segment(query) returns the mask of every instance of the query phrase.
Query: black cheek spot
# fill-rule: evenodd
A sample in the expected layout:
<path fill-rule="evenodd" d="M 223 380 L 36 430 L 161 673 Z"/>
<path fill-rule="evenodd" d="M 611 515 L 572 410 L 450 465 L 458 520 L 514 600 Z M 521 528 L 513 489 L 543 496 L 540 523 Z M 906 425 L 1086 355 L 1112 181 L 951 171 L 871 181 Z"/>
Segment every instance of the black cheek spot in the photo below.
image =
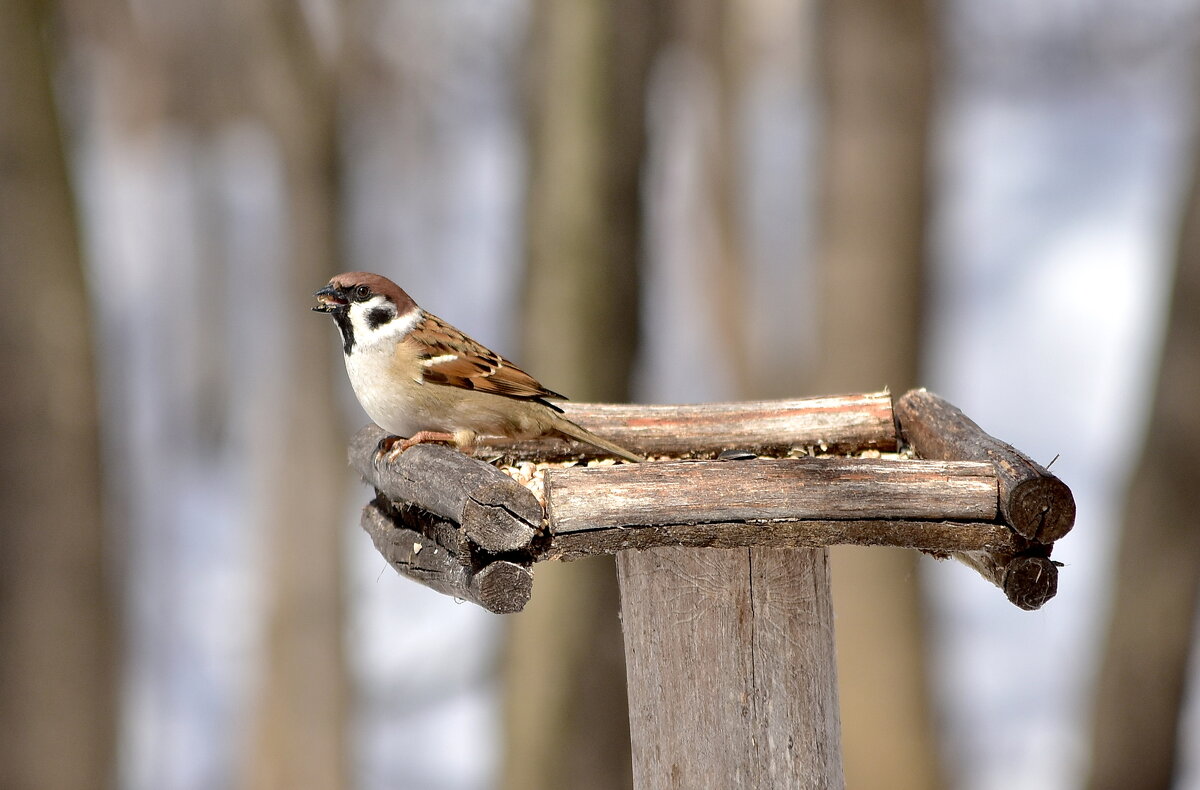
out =
<path fill-rule="evenodd" d="M 368 325 L 371 330 L 376 330 L 381 326 L 389 322 L 394 316 L 393 312 L 389 309 L 384 307 L 378 307 L 368 311 L 366 317 Z"/>

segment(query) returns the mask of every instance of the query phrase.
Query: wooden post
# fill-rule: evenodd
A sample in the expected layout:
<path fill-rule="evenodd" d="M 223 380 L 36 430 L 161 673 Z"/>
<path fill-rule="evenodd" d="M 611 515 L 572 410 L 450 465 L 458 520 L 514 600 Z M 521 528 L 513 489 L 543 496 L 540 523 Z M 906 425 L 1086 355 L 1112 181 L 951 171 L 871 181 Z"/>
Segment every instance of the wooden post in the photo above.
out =
<path fill-rule="evenodd" d="M 827 549 L 707 548 L 660 547 L 643 551 L 622 551 L 618 557 L 627 668 L 635 789 L 640 790 L 754 788 L 839 788 L 843 786 L 833 624 Z"/>
<path fill-rule="evenodd" d="M 656 460 L 641 464 L 582 466 L 564 460 L 590 457 L 596 449 L 563 443 L 491 442 L 470 457 L 445 447 L 414 446 L 392 462 L 376 457 L 383 430 L 368 426 L 351 442 L 351 462 L 378 495 L 363 511 L 363 527 L 396 570 L 435 589 L 503 613 L 519 612 L 531 596 L 534 562 L 616 553 L 627 664 L 636 790 L 725 790 L 729 788 L 835 788 L 844 787 L 827 546 L 845 543 L 913 548 L 966 562 L 1022 609 L 1037 609 L 1057 593 L 1058 568 L 1049 553 L 1074 522 L 1074 502 L 1068 487 L 1015 449 L 987 435 L 953 406 L 922 390 L 902 397 L 894 410 L 886 393 L 791 401 L 677 406 L 569 405 L 568 414 L 586 426 Z M 520 459 L 537 473 L 508 475 L 482 460 Z"/>

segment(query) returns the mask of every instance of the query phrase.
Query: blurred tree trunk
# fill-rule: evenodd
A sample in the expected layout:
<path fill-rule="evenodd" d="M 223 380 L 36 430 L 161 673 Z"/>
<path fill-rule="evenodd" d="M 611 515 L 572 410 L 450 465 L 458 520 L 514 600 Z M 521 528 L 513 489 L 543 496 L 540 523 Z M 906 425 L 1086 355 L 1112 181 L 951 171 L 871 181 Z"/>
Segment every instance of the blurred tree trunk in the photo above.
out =
<path fill-rule="evenodd" d="M 671 43 L 689 54 L 697 64 L 691 86 L 696 95 L 711 98 L 711 113 L 701 113 L 701 154 L 697 163 L 698 186 L 695 197 L 694 232 L 704 232 L 706 244 L 697 245 L 700 258 L 692 263 L 696 275 L 703 278 L 705 310 L 721 317 L 720 328 L 714 337 L 716 354 L 724 364 L 730 378 L 729 389 L 737 397 L 752 397 L 750 362 L 755 356 L 747 352 L 748 341 L 745 285 L 751 273 L 747 263 L 742 219 L 742 166 L 740 129 L 747 63 L 744 47 L 749 7 L 731 0 L 673 0 L 669 19 Z"/>
<path fill-rule="evenodd" d="M 546 316 L 527 322 L 523 338 L 524 358 L 557 381 L 575 399 L 617 400 L 628 397 L 630 372 L 636 348 L 639 320 L 638 275 L 642 241 L 641 174 L 645 145 L 645 84 L 657 28 L 654 9 L 632 0 L 605 3 L 592 0 L 568 4 L 539 0 L 534 5 L 528 104 L 530 155 L 527 219 L 528 257 L 525 302 L 527 312 Z"/>
<path fill-rule="evenodd" d="M 1195 626 L 1197 596 L 1200 592 L 1200 415 L 1195 406 L 1200 384 L 1200 165 L 1198 159 L 1177 248 L 1177 265 L 1170 314 L 1152 412 L 1144 446 L 1129 489 L 1115 564 L 1111 619 L 1096 690 L 1089 790 L 1103 790 L 1135 787 L 1150 790 L 1171 788 L 1180 768 L 1179 734 Z"/>
<path fill-rule="evenodd" d="M 279 147 L 285 188 L 285 268 L 281 279 L 283 342 L 279 371 L 287 385 L 269 389 L 276 398 L 273 429 L 266 433 L 279 442 L 265 454 L 267 488 L 263 493 L 268 519 L 266 549 L 270 558 L 265 668 L 261 679 L 247 787 L 257 790 L 335 790 L 349 783 L 346 734 L 348 679 L 343 647 L 342 498 L 347 478 L 343 452 L 344 441 L 333 402 L 333 373 L 328 324 L 309 313 L 313 292 L 338 271 L 338 174 L 334 108 L 335 67 L 321 55 L 301 5 L 272 0 L 237 6 L 245 16 L 245 44 L 252 65 L 249 100 L 261 111 Z"/>
<path fill-rule="evenodd" d="M 820 160 L 823 166 L 818 224 L 818 278 L 824 279 L 817 303 L 821 308 L 819 347 L 825 352 L 810 381 L 812 391 L 824 394 L 872 390 L 887 386 L 897 393 L 917 384 L 924 298 L 928 148 L 935 27 L 931 5 L 924 1 L 847 0 L 824 3 L 821 62 L 825 118 Z M 931 788 L 942 785 L 928 691 L 925 632 L 915 552 L 839 546 L 832 554 L 846 776 L 848 787 Z"/>
<path fill-rule="evenodd" d="M 0 787 L 18 790 L 105 788 L 115 783 L 116 679 L 116 602 L 107 574 L 99 472 L 98 421 L 91 341 L 91 314 L 81 266 L 74 209 L 51 86 L 54 57 L 49 53 L 46 3 L 15 0 L 0 15 L 0 272 L 7 296 L 0 317 L 0 368 L 5 376 L 0 417 L 0 511 L 5 515 L 0 535 L 0 729 Z"/>
<path fill-rule="evenodd" d="M 527 217 L 528 260 L 526 273 L 523 365 L 550 387 L 579 400 L 626 400 L 639 323 L 639 262 L 643 253 L 640 177 L 645 145 L 645 81 L 658 30 L 653 5 L 631 0 L 562 3 L 540 0 L 534 4 L 530 68 L 529 122 L 531 143 Z M 513 619 L 507 650 L 506 742 L 503 787 L 513 790 L 609 790 L 633 785 L 615 567 L 610 558 L 595 558 L 566 565 L 552 564 L 537 569 L 537 592 L 526 611 Z"/>

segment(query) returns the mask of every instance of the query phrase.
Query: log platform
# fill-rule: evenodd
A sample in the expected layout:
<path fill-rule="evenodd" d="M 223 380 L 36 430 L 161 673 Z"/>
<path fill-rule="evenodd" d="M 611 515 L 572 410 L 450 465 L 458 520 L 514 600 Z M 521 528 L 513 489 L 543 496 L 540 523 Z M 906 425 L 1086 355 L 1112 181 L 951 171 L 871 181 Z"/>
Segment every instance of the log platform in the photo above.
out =
<path fill-rule="evenodd" d="M 695 405 L 562 404 L 567 417 L 653 460 L 639 464 L 598 461 L 595 447 L 561 441 L 501 442 L 479 446 L 472 456 L 442 445 L 417 445 L 391 463 L 381 462 L 376 451 L 385 433 L 373 424 L 359 431 L 350 445 L 350 462 L 378 494 L 363 510 L 362 524 L 385 559 L 400 573 L 430 587 L 498 613 L 520 612 L 532 593 L 534 562 L 661 548 L 810 548 L 841 544 L 896 546 L 961 560 L 1001 589 L 1012 604 L 1037 610 L 1057 592 L 1058 565 L 1050 559 L 1053 544 L 1072 528 L 1076 510 L 1070 490 L 1042 466 L 985 432 L 952 405 L 926 390 L 912 390 L 896 400 L 887 392 L 810 399 Z"/>

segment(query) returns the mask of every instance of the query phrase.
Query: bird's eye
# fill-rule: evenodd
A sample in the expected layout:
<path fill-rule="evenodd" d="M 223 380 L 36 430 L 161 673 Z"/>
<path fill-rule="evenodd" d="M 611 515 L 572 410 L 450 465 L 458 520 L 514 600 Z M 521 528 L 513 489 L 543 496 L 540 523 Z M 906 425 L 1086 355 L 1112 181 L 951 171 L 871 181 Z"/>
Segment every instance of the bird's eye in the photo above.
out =
<path fill-rule="evenodd" d="M 359 301 L 365 301 L 370 295 L 370 288 L 366 285 L 358 285 L 353 292 L 355 299 Z"/>

